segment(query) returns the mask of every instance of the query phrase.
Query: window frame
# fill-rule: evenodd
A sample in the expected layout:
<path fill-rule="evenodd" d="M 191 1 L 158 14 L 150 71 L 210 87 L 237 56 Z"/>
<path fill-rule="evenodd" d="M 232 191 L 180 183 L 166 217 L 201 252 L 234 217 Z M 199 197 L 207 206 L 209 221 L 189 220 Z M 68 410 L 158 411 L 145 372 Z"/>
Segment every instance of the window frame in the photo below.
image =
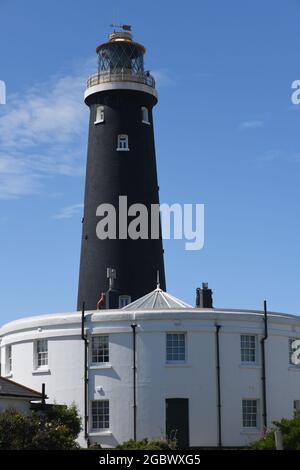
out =
<path fill-rule="evenodd" d="M 35 369 L 38 370 L 48 369 L 49 365 L 49 356 L 48 339 L 39 339 L 35 341 Z M 46 344 L 46 349 L 43 349 L 39 350 L 39 345 L 43 343 L 45 346 Z"/>
<path fill-rule="evenodd" d="M 243 333 L 241 334 L 240 335 L 240 361 L 242 365 L 257 365 L 258 363 L 258 339 L 256 334 L 247 333 Z M 249 347 L 247 348 L 244 346 L 243 348 L 242 342 L 242 338 L 244 337 L 250 337 L 254 338 L 254 349 Z M 243 350 L 245 355 L 251 351 L 254 350 L 254 360 L 247 360 L 243 359 Z"/>
<path fill-rule="evenodd" d="M 260 428 L 260 403 L 259 399 L 255 398 L 243 398 L 242 401 L 242 426 L 243 430 L 249 430 L 258 431 Z M 248 418 L 243 414 L 247 412 L 244 409 L 244 403 L 246 402 L 255 402 L 256 409 L 255 418 L 255 426 L 251 425 L 246 425 L 245 420 L 246 422 L 247 418 L 251 424 L 252 418 L 248 416 Z M 251 412 L 247 413 L 251 415 Z"/>
<path fill-rule="evenodd" d="M 109 335 L 107 334 L 93 334 L 91 338 L 91 352 L 90 361 L 92 366 L 98 366 L 105 365 L 109 364 L 110 354 L 110 346 Z M 107 343 L 103 347 L 103 351 L 94 355 L 94 341 L 99 338 L 107 338 Z M 98 357 L 102 356 L 103 358 L 104 359 L 107 357 L 108 360 L 104 360 L 100 360 L 94 361 L 94 356 L 98 356 Z M 98 352 L 100 349 L 100 347 L 98 347 Z"/>
<path fill-rule="evenodd" d="M 171 332 L 166 332 L 165 337 L 165 358 L 166 364 L 186 364 L 187 362 L 187 333 L 184 331 L 174 331 L 176 332 L 169 331 Z M 170 349 L 170 345 L 168 348 L 168 336 L 176 336 L 174 335 L 180 336 L 178 335 L 183 336 L 184 340 L 184 359 L 179 359 L 169 358 L 168 355 L 168 349 Z M 177 348 L 173 347 L 173 351 L 175 349 L 175 351 L 181 348 L 179 346 L 179 341 L 177 341 L 176 347 Z M 181 353 L 177 352 L 177 356 Z M 174 356 L 174 351 L 173 354 Z"/>
<path fill-rule="evenodd" d="M 98 432 L 109 431 L 110 429 L 110 401 L 108 400 L 92 400 L 91 403 L 91 428 L 92 432 Z M 98 408 L 98 403 L 99 404 L 103 404 L 102 415 L 102 419 L 100 419 L 101 414 L 97 414 L 96 417 L 97 422 L 101 423 L 101 420 L 104 425 L 104 427 L 95 427 L 94 424 L 95 415 L 94 414 L 94 405 L 96 405 L 96 403 Z M 109 411 L 105 413 L 104 403 L 105 404 L 107 404 L 106 411 L 108 410 Z M 98 409 L 96 410 L 99 411 Z"/>
<path fill-rule="evenodd" d="M 149 110 L 146 106 L 142 106 L 141 108 L 142 118 L 142 123 L 147 125 L 151 125 L 151 123 L 149 117 Z"/>
<path fill-rule="evenodd" d="M 129 138 L 128 134 L 119 134 L 117 140 L 117 151 L 129 151 Z M 125 144 L 124 146 L 122 145 Z"/>
<path fill-rule="evenodd" d="M 12 345 L 10 344 L 5 346 L 5 375 L 7 376 L 12 374 Z"/>
<path fill-rule="evenodd" d="M 96 118 L 94 122 L 95 125 L 100 124 L 105 122 L 105 106 L 103 105 L 98 105 L 96 108 Z"/>
<path fill-rule="evenodd" d="M 131 303 L 132 299 L 131 301 L 131 296 L 129 295 L 120 295 L 119 298 L 119 307 L 120 309 L 123 308 Z M 125 302 L 123 306 L 122 302 L 123 300 L 127 302 L 126 303 Z"/>

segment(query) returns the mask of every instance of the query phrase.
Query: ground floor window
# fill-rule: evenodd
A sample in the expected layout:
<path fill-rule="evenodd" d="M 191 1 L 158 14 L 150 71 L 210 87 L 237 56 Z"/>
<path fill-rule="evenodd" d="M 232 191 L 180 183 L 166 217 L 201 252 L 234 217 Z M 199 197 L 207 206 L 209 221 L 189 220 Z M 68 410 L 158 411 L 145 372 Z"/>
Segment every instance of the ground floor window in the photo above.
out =
<path fill-rule="evenodd" d="M 101 430 L 108 429 L 109 427 L 109 401 L 107 400 L 98 400 L 92 402 L 92 426 L 93 430 Z"/>
<path fill-rule="evenodd" d="M 243 427 L 246 428 L 258 428 L 258 400 L 254 399 L 246 399 L 242 400 L 242 407 Z"/>

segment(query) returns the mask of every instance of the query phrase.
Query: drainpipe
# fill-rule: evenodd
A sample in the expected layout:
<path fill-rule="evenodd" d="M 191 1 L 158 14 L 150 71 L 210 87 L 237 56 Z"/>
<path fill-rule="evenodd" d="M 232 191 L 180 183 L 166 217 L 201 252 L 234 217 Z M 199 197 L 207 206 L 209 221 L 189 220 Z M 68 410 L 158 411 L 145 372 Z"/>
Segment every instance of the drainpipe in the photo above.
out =
<path fill-rule="evenodd" d="M 84 342 L 84 434 L 87 445 L 89 448 L 88 420 L 88 361 L 87 363 L 88 355 L 88 341 L 85 335 L 84 327 L 85 319 L 85 302 L 83 302 L 82 310 L 81 327 L 81 338 Z"/>
<path fill-rule="evenodd" d="M 265 299 L 264 304 L 264 335 L 261 341 L 262 363 L 262 378 L 261 376 L 262 384 L 262 390 L 263 406 L 262 415 L 263 419 L 264 431 L 266 431 L 267 427 L 267 404 L 266 381 L 266 371 L 265 348 L 265 341 L 267 340 L 268 336 L 268 327 L 267 306 L 267 302 Z"/>
<path fill-rule="evenodd" d="M 137 438 L 137 414 L 136 393 L 136 330 L 137 326 L 136 324 L 132 324 L 131 326 L 132 330 L 133 350 L 133 367 L 132 365 L 133 373 L 133 438 L 135 442 Z"/>
<path fill-rule="evenodd" d="M 222 427 L 221 406 L 221 392 L 220 371 L 220 353 L 219 336 L 219 332 L 221 328 L 221 325 L 215 325 L 216 329 L 216 359 L 217 381 L 217 401 L 218 423 L 218 446 L 221 450 L 222 446 Z"/>

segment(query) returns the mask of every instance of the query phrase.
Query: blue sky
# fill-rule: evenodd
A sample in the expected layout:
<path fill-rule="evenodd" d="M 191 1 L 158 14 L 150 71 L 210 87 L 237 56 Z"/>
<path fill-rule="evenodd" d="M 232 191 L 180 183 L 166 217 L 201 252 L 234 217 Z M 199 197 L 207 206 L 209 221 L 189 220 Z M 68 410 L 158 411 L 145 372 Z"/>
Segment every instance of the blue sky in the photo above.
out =
<path fill-rule="evenodd" d="M 299 137 L 300 107 L 291 104 L 291 83 L 300 77 L 298 53 L 300 2 L 296 0 L 272 0 L 245 2 L 238 0 L 194 0 L 183 3 L 167 0 L 148 3 L 135 0 L 119 1 L 52 0 L 48 3 L 37 0 L 0 0 L 0 80 L 5 80 L 7 87 L 7 104 L 0 107 L 0 303 L 1 323 L 26 315 L 75 310 L 76 305 L 87 136 L 88 112 L 83 102 L 85 79 L 96 70 L 95 47 L 106 39 L 111 22 L 132 23 L 135 39 L 147 46 L 146 67 L 156 75 L 160 102 L 155 110 L 156 145 L 162 203 L 205 203 L 205 248 L 198 252 L 186 252 L 183 241 L 165 241 L 168 292 L 194 304 L 194 289 L 206 280 L 214 290 L 214 304 L 219 307 L 250 308 L 260 309 L 266 297 L 271 310 L 299 313 L 300 237 L 299 199 L 300 142 Z"/>

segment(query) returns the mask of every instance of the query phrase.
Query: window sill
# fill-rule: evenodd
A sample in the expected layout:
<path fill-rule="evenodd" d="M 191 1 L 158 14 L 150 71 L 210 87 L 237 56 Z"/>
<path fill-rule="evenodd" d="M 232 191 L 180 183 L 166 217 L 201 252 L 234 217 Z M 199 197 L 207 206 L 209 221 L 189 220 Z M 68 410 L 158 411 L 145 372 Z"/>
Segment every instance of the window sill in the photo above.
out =
<path fill-rule="evenodd" d="M 95 120 L 94 125 L 102 124 L 106 121 L 102 120 L 100 121 L 96 121 Z"/>
<path fill-rule="evenodd" d="M 108 369 L 112 369 L 112 365 L 108 363 L 103 363 L 105 364 L 93 364 L 88 368 L 91 370 L 97 370 Z"/>
<path fill-rule="evenodd" d="M 243 428 L 240 432 L 240 434 L 258 434 L 262 431 L 260 429 L 256 428 L 252 428 L 246 429 L 248 428 Z"/>
<path fill-rule="evenodd" d="M 90 438 L 91 437 L 104 436 L 112 436 L 112 432 L 110 431 L 104 431 L 98 430 L 100 431 L 93 431 L 89 433 Z"/>
<path fill-rule="evenodd" d="M 299 371 L 300 371 L 300 366 L 298 365 L 289 365 L 288 370 Z"/>
<path fill-rule="evenodd" d="M 152 124 L 150 122 L 142 120 L 142 123 L 150 126 Z"/>
<path fill-rule="evenodd" d="M 261 368 L 261 365 L 260 365 L 256 363 L 240 363 L 239 366 L 241 368 L 259 369 Z"/>
<path fill-rule="evenodd" d="M 166 362 L 165 367 L 174 368 L 175 366 L 175 368 L 179 367 L 188 368 L 192 367 L 191 364 L 182 362 L 184 363 L 177 362 L 179 363 L 173 362 L 175 363 L 167 363 Z"/>
<path fill-rule="evenodd" d="M 40 368 L 32 370 L 32 375 L 46 375 L 51 373 L 50 369 L 48 368 Z"/>
<path fill-rule="evenodd" d="M 130 149 L 128 148 L 118 148 L 115 150 L 120 151 L 130 151 Z"/>

